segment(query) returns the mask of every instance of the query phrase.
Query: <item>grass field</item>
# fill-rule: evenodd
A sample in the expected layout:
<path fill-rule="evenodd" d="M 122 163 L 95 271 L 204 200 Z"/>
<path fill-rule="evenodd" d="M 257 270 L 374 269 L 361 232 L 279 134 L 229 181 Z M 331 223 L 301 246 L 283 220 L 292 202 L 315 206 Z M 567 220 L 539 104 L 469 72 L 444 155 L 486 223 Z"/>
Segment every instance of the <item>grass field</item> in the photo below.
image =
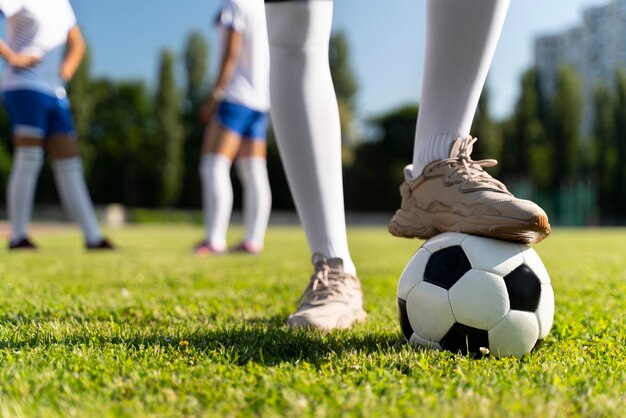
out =
<path fill-rule="evenodd" d="M 396 317 L 395 289 L 400 272 L 420 242 L 390 238 L 383 227 L 350 229 L 351 248 L 366 292 L 367 323 L 349 331 L 324 334 L 310 331 L 292 332 L 283 325 L 306 284 L 311 270 L 305 238 L 298 228 L 271 228 L 265 253 L 258 257 L 236 255 L 199 259 L 187 251 L 201 235 L 201 228 L 182 225 L 133 227 L 109 232 L 123 250 L 113 254 L 85 254 L 76 230 L 49 231 L 35 235 L 43 250 L 35 254 L 0 254 L 0 416 L 101 416 L 288 416 L 437 416 L 530 416 L 625 416 L 626 404 L 626 230 L 557 230 L 550 239 L 536 247 L 552 276 L 556 297 L 555 325 L 541 349 L 520 359 L 473 359 L 448 353 L 413 350 L 404 343 Z"/>

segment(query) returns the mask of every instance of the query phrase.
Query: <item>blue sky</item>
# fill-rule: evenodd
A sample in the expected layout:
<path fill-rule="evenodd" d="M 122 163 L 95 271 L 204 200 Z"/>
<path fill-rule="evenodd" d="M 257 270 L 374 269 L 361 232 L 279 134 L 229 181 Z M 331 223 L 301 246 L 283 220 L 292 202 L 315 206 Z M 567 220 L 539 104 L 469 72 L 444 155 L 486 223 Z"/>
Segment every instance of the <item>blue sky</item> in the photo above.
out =
<path fill-rule="evenodd" d="M 358 103 L 360 116 L 365 117 L 383 112 L 402 103 L 418 101 L 420 91 L 421 68 L 423 60 L 425 0 L 335 0 L 334 29 L 346 31 L 351 45 L 352 63 L 360 84 Z M 93 52 L 93 70 L 96 75 L 123 78 L 145 79 L 148 84 L 154 84 L 159 52 L 164 47 L 181 53 L 187 34 L 193 30 L 200 30 L 215 47 L 214 33 L 209 24 L 219 5 L 219 0 L 71 0 Z M 520 73 L 532 63 L 532 40 L 537 34 L 554 32 L 580 22 L 581 10 L 587 6 L 607 3 L 609 0 L 513 0 L 488 80 L 492 93 L 493 112 L 501 117 L 509 113 L 517 96 Z M 215 64 L 217 48 L 213 48 L 212 60 Z"/>

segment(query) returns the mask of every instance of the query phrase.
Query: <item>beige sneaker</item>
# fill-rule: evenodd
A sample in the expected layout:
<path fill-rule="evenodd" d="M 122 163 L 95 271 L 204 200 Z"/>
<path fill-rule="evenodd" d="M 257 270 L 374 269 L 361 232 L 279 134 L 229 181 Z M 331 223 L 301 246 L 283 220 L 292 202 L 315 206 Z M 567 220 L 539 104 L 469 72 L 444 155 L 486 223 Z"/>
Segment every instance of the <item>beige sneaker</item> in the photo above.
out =
<path fill-rule="evenodd" d="M 411 179 L 411 165 L 405 169 L 406 180 L 400 188 L 402 198 L 401 207 L 390 221 L 389 230 L 392 235 L 402 237 L 427 239 L 443 232 L 459 232 L 528 244 L 537 243 L 549 235 L 550 227 L 546 213 L 532 201 L 515 198 L 504 185 L 484 171 L 482 167 L 489 167 L 497 165 L 497 160 L 473 161 L 470 157 L 476 138 L 468 137 L 457 139 L 453 144 L 449 159 L 436 161 L 426 166 L 419 178 Z"/>
<path fill-rule="evenodd" d="M 291 327 L 298 328 L 303 327 L 323 330 L 342 329 L 349 328 L 354 322 L 364 322 L 367 313 L 363 310 L 363 297 L 359 279 L 355 276 L 344 272 L 342 259 L 338 258 L 327 259 L 319 254 L 314 254 L 313 259 L 315 271 L 310 280 L 309 284 L 300 300 L 298 310 L 288 317 L 287 324 Z"/>

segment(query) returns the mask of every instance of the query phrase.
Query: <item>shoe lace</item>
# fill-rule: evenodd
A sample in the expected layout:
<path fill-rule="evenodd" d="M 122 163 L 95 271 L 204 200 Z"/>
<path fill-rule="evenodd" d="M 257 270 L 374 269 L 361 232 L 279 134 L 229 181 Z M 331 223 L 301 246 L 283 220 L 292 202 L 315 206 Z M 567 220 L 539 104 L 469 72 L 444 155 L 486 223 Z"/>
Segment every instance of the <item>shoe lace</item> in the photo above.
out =
<path fill-rule="evenodd" d="M 329 266 L 326 258 L 317 258 L 314 255 L 314 262 L 316 270 L 312 276 L 308 286 L 301 298 L 300 302 L 315 304 L 316 302 L 331 299 L 343 294 L 345 289 L 345 279 L 349 276 L 338 269 L 333 269 Z"/>
<path fill-rule="evenodd" d="M 472 160 L 471 153 L 473 150 L 473 145 L 478 139 L 468 136 L 455 142 L 450 155 L 456 155 L 455 157 L 442 160 L 437 166 L 448 165 L 453 168 L 453 174 L 449 176 L 460 176 L 468 180 L 473 180 L 482 183 L 487 183 L 505 191 L 508 189 L 499 181 L 495 179 L 483 169 L 489 167 L 497 166 L 497 160 L 493 159 L 476 160 Z"/>

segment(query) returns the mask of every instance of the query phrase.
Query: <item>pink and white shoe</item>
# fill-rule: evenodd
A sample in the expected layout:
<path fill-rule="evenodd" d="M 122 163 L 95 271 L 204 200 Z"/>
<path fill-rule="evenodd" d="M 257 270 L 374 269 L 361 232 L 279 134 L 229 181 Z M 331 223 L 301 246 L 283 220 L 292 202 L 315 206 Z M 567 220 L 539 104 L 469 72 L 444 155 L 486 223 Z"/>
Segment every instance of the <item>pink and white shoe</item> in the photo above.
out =
<path fill-rule="evenodd" d="M 231 248 L 230 251 L 232 253 L 241 253 L 255 255 L 261 254 L 262 248 L 248 241 L 242 241 L 237 245 Z"/>

